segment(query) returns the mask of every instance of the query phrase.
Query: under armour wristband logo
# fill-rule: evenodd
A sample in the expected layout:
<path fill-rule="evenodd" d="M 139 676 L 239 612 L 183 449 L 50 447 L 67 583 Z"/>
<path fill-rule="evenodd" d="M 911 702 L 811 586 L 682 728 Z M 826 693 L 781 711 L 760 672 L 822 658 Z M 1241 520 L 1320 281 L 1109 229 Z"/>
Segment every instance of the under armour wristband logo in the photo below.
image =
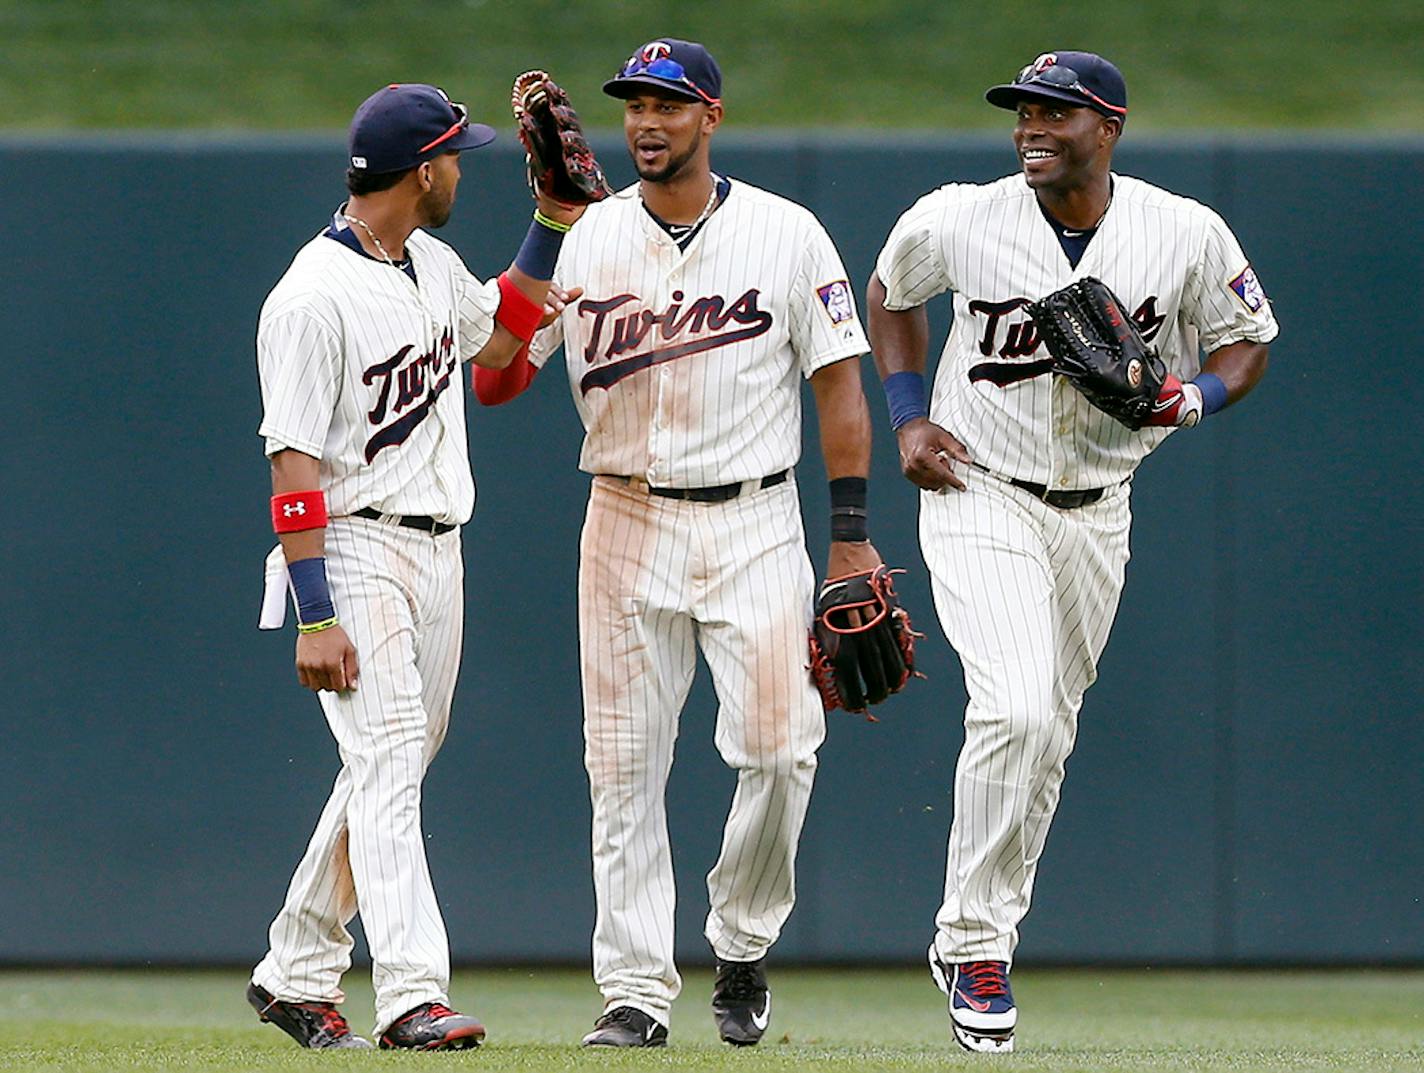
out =
<path fill-rule="evenodd" d="M 271 500 L 271 515 L 276 533 L 293 532 L 324 527 L 329 523 L 324 494 L 318 489 L 275 494 Z"/>

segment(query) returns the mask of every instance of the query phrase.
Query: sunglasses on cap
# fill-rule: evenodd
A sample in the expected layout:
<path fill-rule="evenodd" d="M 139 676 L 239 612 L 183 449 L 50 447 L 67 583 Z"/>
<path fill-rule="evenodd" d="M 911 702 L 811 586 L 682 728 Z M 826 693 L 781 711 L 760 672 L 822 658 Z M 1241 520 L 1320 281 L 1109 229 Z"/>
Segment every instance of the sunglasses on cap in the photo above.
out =
<path fill-rule="evenodd" d="M 666 81 L 678 83 L 686 86 L 700 99 L 709 104 L 719 103 L 719 99 L 711 96 L 702 89 L 688 76 L 682 64 L 667 57 L 661 57 L 647 62 L 638 56 L 633 56 L 619 73 L 618 78 L 624 78 L 645 75 Z"/>
<path fill-rule="evenodd" d="M 449 102 L 457 117 L 456 122 L 449 127 L 445 132 L 418 149 L 417 153 L 422 154 L 453 138 L 463 130 L 467 129 L 469 124 L 469 115 L 466 106 L 460 103 Z"/>
<path fill-rule="evenodd" d="M 1022 69 L 1012 84 L 1018 86 L 1040 85 L 1076 93 L 1088 99 L 1100 107 L 1120 116 L 1125 115 L 1127 111 L 1126 107 L 1111 104 L 1087 88 L 1082 82 L 1077 72 L 1070 67 L 1056 64 L 1038 70 L 1032 64 Z"/>

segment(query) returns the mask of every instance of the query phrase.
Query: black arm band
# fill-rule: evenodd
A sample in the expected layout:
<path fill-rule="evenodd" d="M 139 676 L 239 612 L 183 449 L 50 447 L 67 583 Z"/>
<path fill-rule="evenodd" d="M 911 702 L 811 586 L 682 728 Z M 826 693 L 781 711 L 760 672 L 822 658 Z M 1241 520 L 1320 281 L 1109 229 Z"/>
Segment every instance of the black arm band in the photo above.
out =
<path fill-rule="evenodd" d="M 863 542 L 868 540 L 867 479 L 862 477 L 844 477 L 831 480 L 829 484 L 831 505 L 831 540 L 837 542 Z"/>

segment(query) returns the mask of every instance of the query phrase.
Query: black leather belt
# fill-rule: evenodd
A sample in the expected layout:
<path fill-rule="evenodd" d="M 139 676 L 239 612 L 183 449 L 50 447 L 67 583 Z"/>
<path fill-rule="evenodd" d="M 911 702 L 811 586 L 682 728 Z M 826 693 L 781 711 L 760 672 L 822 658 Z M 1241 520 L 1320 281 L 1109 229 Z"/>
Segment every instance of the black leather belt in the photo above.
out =
<path fill-rule="evenodd" d="M 1104 487 L 1074 490 L 1050 490 L 1046 485 L 1010 477 L 1009 483 L 1028 492 L 1055 509 L 1075 509 L 1090 505 L 1101 499 L 1106 490 Z"/>
<path fill-rule="evenodd" d="M 723 485 L 697 488 L 663 488 L 647 486 L 648 492 L 653 495 L 666 498 L 702 502 L 723 502 L 735 498 L 745 490 L 750 491 L 768 488 L 782 483 L 787 479 L 789 470 L 783 470 L 762 478 L 758 481 L 738 482 Z M 613 475 L 615 479 L 631 484 L 635 483 L 631 477 Z"/>
<path fill-rule="evenodd" d="M 436 535 L 441 535 L 457 529 L 456 525 L 437 521 L 429 516 L 406 516 L 384 515 L 370 506 L 353 512 L 353 516 L 372 520 L 393 522 L 403 527 L 415 528 Z"/>

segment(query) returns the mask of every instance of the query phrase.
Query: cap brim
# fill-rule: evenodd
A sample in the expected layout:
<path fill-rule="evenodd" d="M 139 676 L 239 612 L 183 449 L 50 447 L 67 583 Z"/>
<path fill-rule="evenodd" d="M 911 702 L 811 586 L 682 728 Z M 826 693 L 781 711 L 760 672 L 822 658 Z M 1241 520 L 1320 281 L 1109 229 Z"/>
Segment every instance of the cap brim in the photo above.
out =
<path fill-rule="evenodd" d="M 1023 98 L 1049 99 L 1061 101 L 1077 107 L 1086 107 L 1106 116 L 1121 118 L 1120 114 L 1105 110 L 1086 98 L 1071 91 L 1037 85 L 1005 84 L 992 87 L 984 93 L 986 101 L 994 106 L 1010 110 L 1014 110 Z"/>
<path fill-rule="evenodd" d="M 707 103 L 706 100 L 680 83 L 667 81 L 650 75 L 641 74 L 625 77 L 618 77 L 605 82 L 602 88 L 605 93 L 616 98 L 625 99 L 638 95 L 648 87 L 660 89 L 680 98 L 699 103 Z"/>
<path fill-rule="evenodd" d="M 478 148 L 488 144 L 496 139 L 496 130 L 486 124 L 471 123 L 448 141 L 443 143 L 440 148 L 444 150 L 466 150 Z"/>

